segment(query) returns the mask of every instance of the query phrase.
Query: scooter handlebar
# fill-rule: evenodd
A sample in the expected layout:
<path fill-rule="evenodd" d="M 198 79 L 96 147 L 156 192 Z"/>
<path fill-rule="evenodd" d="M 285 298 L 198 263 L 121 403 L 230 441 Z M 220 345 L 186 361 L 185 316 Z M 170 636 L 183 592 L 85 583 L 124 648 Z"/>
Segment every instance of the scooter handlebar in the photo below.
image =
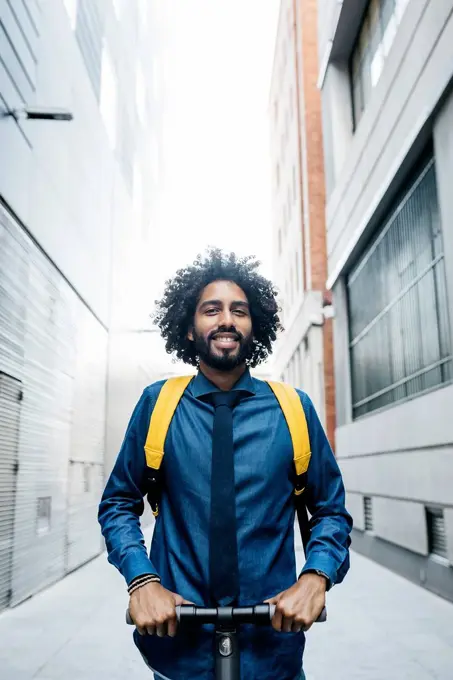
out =
<path fill-rule="evenodd" d="M 186 622 L 204 624 L 212 623 L 210 624 L 220 623 L 227 617 L 231 617 L 233 621 L 239 624 L 249 623 L 265 625 L 270 623 L 275 613 L 275 605 L 262 604 L 250 607 L 245 607 L 229 608 L 231 607 L 212 608 L 198 607 L 190 605 L 176 606 L 176 614 L 178 622 Z M 327 618 L 327 612 L 325 606 L 317 620 L 318 623 L 325 622 Z M 126 612 L 126 623 L 129 625 L 134 625 L 128 608 Z"/>
<path fill-rule="evenodd" d="M 263 604 L 249 607 L 217 608 L 207 608 L 188 605 L 177 606 L 176 611 L 178 623 L 182 621 L 204 623 L 215 623 L 220 622 L 224 616 L 231 616 L 234 622 L 241 624 L 249 623 L 254 624 L 269 624 L 275 615 L 276 605 Z M 327 612 L 325 606 L 316 622 L 325 622 L 327 618 Z"/>

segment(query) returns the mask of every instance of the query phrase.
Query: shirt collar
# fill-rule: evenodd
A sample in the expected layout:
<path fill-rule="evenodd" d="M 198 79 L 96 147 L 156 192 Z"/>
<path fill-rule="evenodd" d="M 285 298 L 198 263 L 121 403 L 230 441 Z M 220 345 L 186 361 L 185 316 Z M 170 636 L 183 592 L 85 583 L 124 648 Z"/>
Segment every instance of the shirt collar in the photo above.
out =
<path fill-rule="evenodd" d="M 195 398 L 200 398 L 214 392 L 220 391 L 218 387 L 215 385 L 199 370 L 192 383 L 192 393 Z M 241 376 L 232 389 L 246 392 L 250 395 L 255 395 L 256 391 L 248 368 Z"/>

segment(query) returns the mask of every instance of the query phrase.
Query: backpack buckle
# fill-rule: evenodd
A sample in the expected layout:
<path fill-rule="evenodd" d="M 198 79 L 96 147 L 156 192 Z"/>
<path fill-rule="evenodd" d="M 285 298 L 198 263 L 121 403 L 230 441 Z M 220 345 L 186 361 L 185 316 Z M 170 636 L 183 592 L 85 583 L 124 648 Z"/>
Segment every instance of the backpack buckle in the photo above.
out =
<path fill-rule="evenodd" d="M 152 468 L 147 468 L 147 497 L 154 517 L 157 517 L 159 513 L 159 505 L 161 494 L 161 475 L 160 471 Z"/>
<path fill-rule="evenodd" d="M 296 475 L 294 486 L 294 492 L 296 496 L 300 496 L 304 491 L 307 483 L 307 472 L 304 472 L 304 473 L 300 475 Z"/>

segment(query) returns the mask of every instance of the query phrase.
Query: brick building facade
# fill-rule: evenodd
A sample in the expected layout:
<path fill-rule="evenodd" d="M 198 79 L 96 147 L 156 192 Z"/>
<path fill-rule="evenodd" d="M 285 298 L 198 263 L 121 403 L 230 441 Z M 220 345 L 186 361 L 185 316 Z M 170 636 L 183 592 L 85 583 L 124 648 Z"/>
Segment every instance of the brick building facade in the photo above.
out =
<path fill-rule="evenodd" d="M 312 398 L 331 441 L 334 445 L 335 421 L 335 397 L 333 363 L 332 321 L 329 317 L 330 299 L 325 287 L 327 276 L 324 169 L 320 94 L 316 83 L 319 71 L 317 37 L 317 0 L 282 0 L 278 26 L 270 98 L 271 142 L 273 181 L 274 268 L 276 283 L 280 289 L 285 333 L 279 342 L 276 353 L 276 372 L 282 379 L 306 391 Z"/>

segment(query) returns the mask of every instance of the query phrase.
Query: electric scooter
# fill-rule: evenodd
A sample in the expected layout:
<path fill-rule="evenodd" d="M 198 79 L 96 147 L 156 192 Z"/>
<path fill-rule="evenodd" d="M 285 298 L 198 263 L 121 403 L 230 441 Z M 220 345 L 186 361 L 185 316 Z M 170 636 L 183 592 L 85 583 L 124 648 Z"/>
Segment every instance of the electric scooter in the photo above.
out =
<path fill-rule="evenodd" d="M 183 629 L 185 625 L 194 625 L 215 624 L 215 674 L 216 680 L 241 680 L 240 669 L 240 652 L 237 638 L 238 626 L 243 624 L 270 625 L 275 612 L 275 605 L 262 604 L 248 607 L 229 607 L 209 608 L 184 605 L 176 607 L 176 613 L 178 622 Z M 323 622 L 327 619 L 326 609 L 324 608 L 317 622 Z M 128 610 L 126 614 L 126 620 L 129 625 L 134 625 Z"/>

